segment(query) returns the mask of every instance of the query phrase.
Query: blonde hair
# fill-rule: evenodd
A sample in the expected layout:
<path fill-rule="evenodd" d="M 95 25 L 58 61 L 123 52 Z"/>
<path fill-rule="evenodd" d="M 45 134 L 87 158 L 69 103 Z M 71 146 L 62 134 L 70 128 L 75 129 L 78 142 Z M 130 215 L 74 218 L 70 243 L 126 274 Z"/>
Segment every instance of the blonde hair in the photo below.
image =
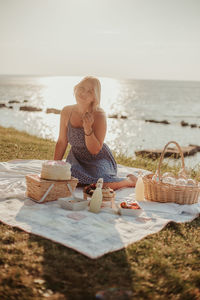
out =
<path fill-rule="evenodd" d="M 87 76 L 83 78 L 78 84 L 74 86 L 74 95 L 76 95 L 76 91 L 77 89 L 83 82 L 88 81 L 92 82 L 94 87 L 94 90 L 95 100 L 92 104 L 92 111 L 97 111 L 100 106 L 101 90 L 101 85 L 100 80 L 95 77 L 91 76 Z"/>

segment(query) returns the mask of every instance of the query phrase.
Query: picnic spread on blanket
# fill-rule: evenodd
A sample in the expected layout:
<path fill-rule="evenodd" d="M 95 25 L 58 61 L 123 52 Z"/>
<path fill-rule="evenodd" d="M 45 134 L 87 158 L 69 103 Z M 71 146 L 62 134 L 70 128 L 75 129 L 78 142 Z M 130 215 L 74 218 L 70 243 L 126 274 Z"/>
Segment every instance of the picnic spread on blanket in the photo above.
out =
<path fill-rule="evenodd" d="M 121 249 L 141 239 L 150 234 L 158 232 L 170 221 L 179 222 L 188 222 L 197 217 L 200 212 L 199 187 L 196 181 L 186 176 L 183 154 L 182 156 L 182 168 L 177 177 L 170 173 L 161 174 L 160 168 L 168 143 L 163 151 L 158 168 L 155 174 L 139 169 L 118 165 L 118 175 L 123 177 L 128 173 L 134 174 L 138 179 L 135 188 L 125 188 L 114 191 L 110 188 L 103 188 L 103 179 L 99 178 L 96 184 L 83 187 L 77 187 L 78 182 L 76 178 L 71 177 L 69 164 L 62 161 L 18 160 L 0 163 L 0 221 L 6 224 L 20 228 L 27 232 L 41 236 L 69 247 L 91 258 L 97 258 L 107 253 Z"/>

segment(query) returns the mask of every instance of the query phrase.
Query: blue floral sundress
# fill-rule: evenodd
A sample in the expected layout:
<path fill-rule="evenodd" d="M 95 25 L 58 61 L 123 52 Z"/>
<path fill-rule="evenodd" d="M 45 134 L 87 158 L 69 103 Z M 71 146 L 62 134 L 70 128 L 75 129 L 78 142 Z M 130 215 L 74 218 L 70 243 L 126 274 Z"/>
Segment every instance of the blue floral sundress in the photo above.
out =
<path fill-rule="evenodd" d="M 118 182 L 125 179 L 117 176 L 117 165 L 115 160 L 108 146 L 104 143 L 102 148 L 98 154 L 94 155 L 89 152 L 86 146 L 85 140 L 84 129 L 81 127 L 73 127 L 69 119 L 68 126 L 67 135 L 71 148 L 66 160 L 68 162 L 71 164 L 71 170 L 72 176 L 78 179 L 80 184 L 87 185 L 87 184 L 96 183 L 99 178 L 103 178 L 104 182 Z"/>

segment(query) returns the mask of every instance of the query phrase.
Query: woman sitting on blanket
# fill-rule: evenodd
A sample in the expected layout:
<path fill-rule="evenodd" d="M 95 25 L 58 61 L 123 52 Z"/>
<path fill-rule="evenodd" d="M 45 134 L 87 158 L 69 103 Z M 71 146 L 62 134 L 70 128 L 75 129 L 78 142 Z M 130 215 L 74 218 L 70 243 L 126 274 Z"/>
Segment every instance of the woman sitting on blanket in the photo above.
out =
<path fill-rule="evenodd" d="M 101 87 L 100 82 L 97 78 L 91 77 L 84 77 L 74 88 L 74 92 L 77 104 L 64 107 L 61 112 L 59 137 L 55 149 L 54 160 L 62 160 L 69 141 L 71 148 L 66 160 L 71 164 L 71 170 L 72 176 L 78 178 L 80 185 L 87 185 L 92 183 L 96 183 L 99 178 L 103 178 L 104 182 L 104 187 L 109 187 L 115 190 L 126 187 L 134 187 L 137 179 L 135 176 L 130 174 L 124 178 L 117 177 L 117 164 L 108 146 L 103 142 L 106 134 L 106 117 L 102 108 L 100 108 L 100 99 Z"/>

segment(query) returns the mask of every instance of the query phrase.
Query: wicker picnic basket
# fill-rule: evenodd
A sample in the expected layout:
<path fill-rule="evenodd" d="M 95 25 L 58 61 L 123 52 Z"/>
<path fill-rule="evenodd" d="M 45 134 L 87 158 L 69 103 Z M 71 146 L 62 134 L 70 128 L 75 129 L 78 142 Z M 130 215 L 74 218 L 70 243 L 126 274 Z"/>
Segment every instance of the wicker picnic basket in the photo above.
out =
<path fill-rule="evenodd" d="M 195 186 L 186 186 L 174 185 L 166 183 L 161 182 L 162 177 L 160 171 L 161 166 L 164 156 L 166 150 L 169 144 L 174 143 L 180 152 L 182 164 L 182 169 L 186 176 L 186 174 L 183 153 L 178 143 L 174 141 L 169 141 L 165 146 L 161 155 L 158 167 L 158 181 L 156 181 L 152 180 L 153 174 L 146 175 L 143 177 L 144 187 L 144 193 L 146 200 L 160 202 L 164 203 L 169 202 L 171 202 L 181 204 L 193 204 L 198 202 L 198 198 L 200 190 L 197 181 Z"/>
<path fill-rule="evenodd" d="M 33 174 L 30 175 L 26 175 L 26 184 L 27 188 L 26 191 L 26 195 L 36 201 L 42 203 L 56 200 L 61 197 L 67 197 L 71 196 L 71 194 L 68 188 L 67 183 L 71 186 L 72 190 L 76 190 L 75 189 L 79 180 L 73 177 L 69 180 L 58 181 L 54 180 L 49 180 L 41 179 L 39 175 Z M 51 186 L 52 185 L 51 189 L 43 201 L 41 201 L 42 198 Z"/>

